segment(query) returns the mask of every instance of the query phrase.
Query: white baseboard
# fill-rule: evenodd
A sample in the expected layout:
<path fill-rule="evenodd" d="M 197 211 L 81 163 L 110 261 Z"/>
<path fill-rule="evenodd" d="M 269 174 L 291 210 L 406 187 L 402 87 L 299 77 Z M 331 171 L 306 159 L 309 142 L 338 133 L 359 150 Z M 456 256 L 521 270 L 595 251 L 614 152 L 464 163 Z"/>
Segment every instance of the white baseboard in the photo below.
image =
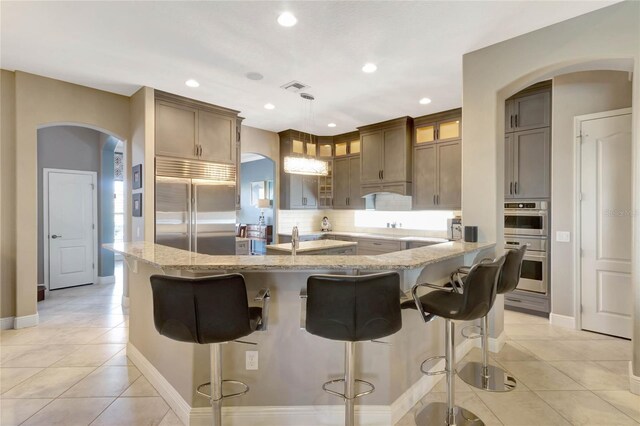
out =
<path fill-rule="evenodd" d="M 115 275 L 110 275 L 112 276 L 98 276 L 97 280 L 97 284 L 101 285 L 110 284 L 114 284 L 115 282 Z"/>
<path fill-rule="evenodd" d="M 0 318 L 0 330 L 2 330 L 13 329 L 15 320 L 15 317 L 6 317 L 4 318 Z"/>
<path fill-rule="evenodd" d="M 640 395 L 640 376 L 636 376 L 633 374 L 632 361 L 629 361 L 629 368 L 630 388 L 630 392 L 637 395 Z"/>
<path fill-rule="evenodd" d="M 39 316 L 36 312 L 36 314 L 25 316 L 15 317 L 14 322 L 14 328 L 17 329 L 30 327 L 37 326 L 39 322 Z"/>
<path fill-rule="evenodd" d="M 247 406 L 223 407 L 223 416 L 224 424 L 230 426 L 297 426 L 301 425 L 336 426 L 344 423 L 344 408 L 342 404 L 334 405 L 290 406 Z M 160 373 L 139 351 L 133 344 L 127 343 L 127 356 L 168 403 L 182 422 L 188 426 L 211 425 L 211 407 L 198 407 L 192 408 Z M 423 376 L 390 405 L 356 405 L 355 410 L 358 425 L 366 426 L 388 426 L 397 422 L 436 385 L 441 376 Z M 466 339 L 456 347 L 456 358 L 461 359 L 475 346 L 473 341 Z M 444 359 L 432 366 L 431 371 L 444 370 Z"/>
<path fill-rule="evenodd" d="M 191 408 L 187 402 L 182 397 L 161 374 L 142 354 L 133 344 L 129 342 L 126 348 L 126 355 L 141 372 L 166 401 L 173 410 L 184 425 L 189 425 L 189 419 Z"/>
<path fill-rule="evenodd" d="M 549 319 L 551 325 L 572 329 L 576 329 L 576 321 L 575 317 L 562 315 L 551 313 Z"/>

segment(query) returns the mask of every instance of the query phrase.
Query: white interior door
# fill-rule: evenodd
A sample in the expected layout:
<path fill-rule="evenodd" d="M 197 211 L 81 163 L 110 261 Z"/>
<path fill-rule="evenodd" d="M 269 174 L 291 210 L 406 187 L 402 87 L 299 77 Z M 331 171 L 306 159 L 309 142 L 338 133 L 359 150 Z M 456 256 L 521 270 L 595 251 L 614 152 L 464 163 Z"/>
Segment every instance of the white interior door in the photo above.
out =
<path fill-rule="evenodd" d="M 633 291 L 631 279 L 632 221 L 632 164 L 631 113 L 615 115 L 583 121 L 581 125 L 582 142 L 581 147 L 581 231 L 582 329 L 629 338 L 632 332 L 632 311 Z"/>
<path fill-rule="evenodd" d="M 48 224 L 48 239 L 49 289 L 57 289 L 85 284 L 89 284 L 94 282 L 96 244 L 95 223 L 96 194 L 95 187 L 95 173 L 89 172 L 78 172 L 46 171 L 48 179 L 47 198 Z"/>

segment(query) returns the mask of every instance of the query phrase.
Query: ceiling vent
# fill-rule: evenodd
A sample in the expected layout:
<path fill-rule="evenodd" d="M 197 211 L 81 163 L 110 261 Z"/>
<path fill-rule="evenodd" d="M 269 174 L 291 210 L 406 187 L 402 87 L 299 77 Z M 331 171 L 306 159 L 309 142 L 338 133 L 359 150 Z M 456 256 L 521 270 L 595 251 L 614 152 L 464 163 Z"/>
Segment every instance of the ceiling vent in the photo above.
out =
<path fill-rule="evenodd" d="M 280 87 L 282 88 L 293 93 L 297 93 L 301 91 L 301 90 L 308 89 L 310 86 L 304 84 L 298 81 L 292 81 L 290 82 L 285 84 Z"/>

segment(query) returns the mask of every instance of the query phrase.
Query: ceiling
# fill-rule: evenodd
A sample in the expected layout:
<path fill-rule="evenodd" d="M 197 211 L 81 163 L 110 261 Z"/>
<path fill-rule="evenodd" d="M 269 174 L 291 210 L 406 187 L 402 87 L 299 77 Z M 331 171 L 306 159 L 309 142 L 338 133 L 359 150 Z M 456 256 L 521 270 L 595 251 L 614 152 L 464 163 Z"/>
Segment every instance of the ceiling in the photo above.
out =
<path fill-rule="evenodd" d="M 352 131 L 358 126 L 406 115 L 419 116 L 462 106 L 462 54 L 610 5 L 616 1 L 576 1 L 364 2 L 269 2 L 265 1 L 193 2 L 19 2 L 1 1 L 0 6 L 0 67 L 29 72 L 129 96 L 144 85 L 238 110 L 246 119 L 244 124 L 273 131 L 295 128 L 321 135 L 331 135 Z M 307 91 L 316 97 L 312 105 L 279 86 L 296 79 L 310 86 Z M 275 20 L 285 9 L 298 17 L 298 25 L 288 28 L 279 26 Z M 377 73 L 365 74 L 360 69 L 368 61 L 378 65 Z M 187 88 L 183 82 L 192 78 L 200 82 L 200 88 Z M 246 76 L 251 71 L 265 75 L 261 81 L 249 80 Z M 428 106 L 417 103 L 423 96 L 433 100 Z M 267 103 L 275 104 L 273 111 L 262 107 Z M 329 122 L 338 124 L 335 128 L 326 127 Z"/>

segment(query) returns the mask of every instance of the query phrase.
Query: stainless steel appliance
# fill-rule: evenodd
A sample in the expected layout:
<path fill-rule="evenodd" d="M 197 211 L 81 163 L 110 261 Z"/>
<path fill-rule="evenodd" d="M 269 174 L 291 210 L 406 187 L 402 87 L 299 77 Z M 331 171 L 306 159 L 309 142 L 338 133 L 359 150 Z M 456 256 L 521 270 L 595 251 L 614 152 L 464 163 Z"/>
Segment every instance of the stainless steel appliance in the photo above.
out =
<path fill-rule="evenodd" d="M 510 249 L 517 248 L 523 245 L 527 245 L 527 251 L 523 260 L 520 281 L 516 289 L 543 294 L 548 294 L 548 256 L 547 245 L 548 241 L 546 237 L 537 237 L 509 236 L 505 235 L 505 249 Z"/>
<path fill-rule="evenodd" d="M 548 202 L 544 201 L 521 201 L 519 202 L 505 202 L 504 207 L 504 235 L 544 236 L 548 236 Z"/>
<path fill-rule="evenodd" d="M 235 225 L 236 221 L 235 204 L 235 184 L 236 166 L 232 165 L 160 157 L 156 157 L 155 168 L 155 242 L 159 244 L 205 254 L 235 255 Z"/>

